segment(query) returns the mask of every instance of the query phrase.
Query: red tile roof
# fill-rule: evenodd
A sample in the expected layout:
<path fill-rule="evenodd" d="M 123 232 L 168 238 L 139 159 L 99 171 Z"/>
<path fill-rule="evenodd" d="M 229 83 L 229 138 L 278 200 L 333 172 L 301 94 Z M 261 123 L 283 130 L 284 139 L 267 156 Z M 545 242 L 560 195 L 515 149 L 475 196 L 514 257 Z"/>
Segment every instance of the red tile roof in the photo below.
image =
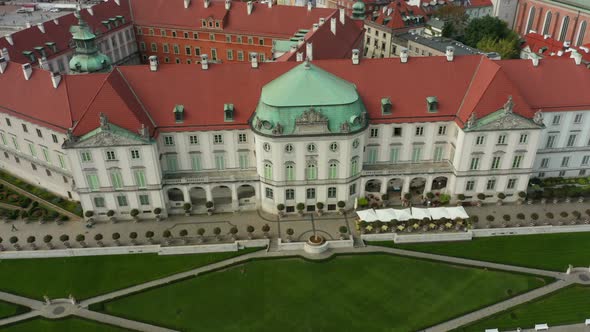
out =
<path fill-rule="evenodd" d="M 565 57 L 569 58 L 571 55 L 571 50 L 575 50 L 582 55 L 583 60 L 590 63 L 590 44 L 579 46 L 573 46 L 565 47 L 563 41 L 559 41 L 551 37 L 546 38 L 542 35 L 537 33 L 530 33 L 524 36 L 525 40 L 524 48 L 528 47 L 533 53 L 546 57 Z"/>
<path fill-rule="evenodd" d="M 64 131 L 76 123 L 74 133 L 80 136 L 99 126 L 98 113 L 104 112 L 112 122 L 135 133 L 144 124 L 155 134 L 162 131 L 245 129 L 258 103 L 262 86 L 301 63 L 290 62 L 263 63 L 255 70 L 247 63 L 211 65 L 207 71 L 196 65 L 160 65 L 158 72 L 151 72 L 148 66 L 120 66 L 111 73 L 72 76 L 66 75 L 57 90 L 53 88 L 48 72 L 36 69 L 28 82 L 24 80 L 20 66 L 11 62 L 4 74 L 0 74 L 0 107 L 6 111 L 40 124 Z M 413 57 L 404 65 L 397 59 L 361 59 L 360 65 L 353 65 L 349 59 L 312 61 L 314 65 L 354 84 L 367 109 L 372 123 L 384 123 L 455 121 L 462 126 L 474 111 L 479 119 L 501 108 L 511 95 L 514 101 L 514 112 L 529 118 L 539 109 L 552 111 L 586 109 L 590 108 L 590 94 L 585 93 L 590 85 L 590 73 L 585 66 L 576 66 L 571 59 L 544 59 L 537 68 L 528 60 L 512 60 L 492 61 L 483 56 L 458 56 L 450 63 L 443 57 Z M 229 103 L 234 104 L 235 113 L 233 122 L 224 122 L 223 105 Z M 430 96 L 436 96 L 439 102 L 438 113 L 427 113 L 426 98 Z M 392 100 L 393 110 L 392 115 L 382 115 L 380 102 L 385 96 Z M 184 105 L 185 114 L 184 123 L 176 123 L 173 114 L 174 105 Z"/>
<path fill-rule="evenodd" d="M 204 7 L 203 0 L 192 0 L 189 6 L 185 10 L 183 0 L 130 0 L 135 24 L 142 26 L 169 27 L 192 29 L 201 29 L 201 19 L 213 18 L 223 20 L 223 30 L 215 29 L 210 31 L 220 31 L 230 33 L 271 36 L 289 38 L 300 29 L 310 29 L 313 23 L 318 23 L 320 17 L 327 17 L 337 11 L 336 9 L 314 8 L 309 12 L 306 7 L 274 5 L 271 9 L 265 4 L 254 3 L 252 13 L 248 15 L 246 2 L 232 1 L 230 10 L 226 11 L 224 1 L 217 0 L 210 3 L 208 9 Z"/>
<path fill-rule="evenodd" d="M 6 48 L 8 49 L 11 60 L 20 63 L 28 63 L 31 61 L 21 53 L 24 51 L 33 51 L 38 60 L 41 56 L 33 48 L 39 46 L 44 47 L 48 58 L 51 58 L 66 51 L 70 51 L 69 44 L 71 38 L 70 27 L 78 22 L 73 13 L 57 18 L 58 24 L 53 21 L 43 22 L 45 34 L 36 26 L 21 30 L 12 34 L 14 45 L 11 45 L 6 38 L 0 38 L 0 48 Z M 88 24 L 93 31 L 98 31 L 103 35 L 108 29 L 100 22 L 119 15 L 125 17 L 125 27 L 131 24 L 130 20 L 128 0 L 120 0 L 120 6 L 113 0 L 107 2 L 103 2 L 92 7 L 93 16 L 86 10 L 81 11 L 82 17 Z M 45 45 L 46 42 L 55 42 L 57 47 L 57 53 L 52 52 L 50 48 Z M 119 29 L 123 26 L 121 26 L 115 29 Z"/>
<path fill-rule="evenodd" d="M 417 24 L 407 25 L 403 19 L 403 17 L 410 15 L 417 16 L 423 16 L 421 24 L 427 20 L 426 13 L 421 7 L 408 5 L 404 0 L 395 0 L 377 12 L 380 14 L 372 21 L 377 24 L 388 27 L 393 29 L 397 29 L 415 26 Z M 368 19 L 372 18 L 371 14 L 369 14 Z M 385 7 L 386 8 L 384 13 L 383 11 Z"/>

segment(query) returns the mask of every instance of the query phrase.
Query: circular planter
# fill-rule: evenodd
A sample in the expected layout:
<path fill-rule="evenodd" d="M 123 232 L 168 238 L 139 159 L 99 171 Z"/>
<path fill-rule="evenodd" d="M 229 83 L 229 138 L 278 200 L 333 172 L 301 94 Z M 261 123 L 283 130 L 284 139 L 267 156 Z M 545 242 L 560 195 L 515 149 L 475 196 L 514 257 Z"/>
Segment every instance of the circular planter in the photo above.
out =
<path fill-rule="evenodd" d="M 308 239 L 304 246 L 304 250 L 306 253 L 313 254 L 319 254 L 325 252 L 328 248 L 328 244 L 323 236 L 319 235 L 313 235 L 308 238 Z"/>

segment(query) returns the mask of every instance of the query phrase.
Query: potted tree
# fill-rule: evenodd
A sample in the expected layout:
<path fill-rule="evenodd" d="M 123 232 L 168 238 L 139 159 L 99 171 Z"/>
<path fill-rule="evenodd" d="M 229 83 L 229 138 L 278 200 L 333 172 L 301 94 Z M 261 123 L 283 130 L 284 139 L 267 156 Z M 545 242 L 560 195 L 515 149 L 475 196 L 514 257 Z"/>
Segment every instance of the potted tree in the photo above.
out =
<path fill-rule="evenodd" d="M 190 213 L 192 208 L 192 204 L 187 202 L 183 204 L 183 208 L 184 210 L 185 216 L 190 216 Z"/>
<path fill-rule="evenodd" d="M 187 235 L 188 235 L 188 231 L 186 229 L 182 229 L 179 233 L 179 235 L 182 239 L 183 240 L 183 244 L 185 244 L 185 246 L 188 242 Z"/>
<path fill-rule="evenodd" d="M 503 193 L 501 192 L 497 194 L 498 199 L 497 204 L 497 205 L 501 206 L 503 203 L 503 201 L 506 197 L 507 196 Z"/>
<path fill-rule="evenodd" d="M 46 245 L 50 250 L 54 248 L 54 247 L 51 241 L 52 241 L 53 237 L 50 235 L 45 235 L 43 239 L 43 240 Z"/>
<path fill-rule="evenodd" d="M 64 234 L 60 236 L 60 241 L 64 242 L 63 243 L 66 248 L 70 248 L 69 240 L 69 236 L 66 234 Z"/>
<path fill-rule="evenodd" d="M 153 244 L 154 244 L 154 242 L 153 238 L 155 235 L 156 234 L 152 231 L 148 231 L 145 233 L 145 237 L 148 239 L 148 243 Z"/>
<path fill-rule="evenodd" d="M 30 245 L 32 250 L 37 250 L 37 247 L 35 243 L 36 239 L 35 236 L 29 236 L 27 239 L 27 243 Z"/>
<path fill-rule="evenodd" d="M 172 234 L 171 234 L 170 230 L 165 230 L 162 234 L 162 235 L 164 239 L 165 245 L 169 245 L 170 243 L 170 239 Z"/>
<path fill-rule="evenodd" d="M 104 245 L 102 241 L 103 239 L 103 235 L 99 233 L 94 236 L 94 239 L 99 247 L 103 247 Z"/>
<path fill-rule="evenodd" d="M 139 220 L 139 210 L 135 208 L 130 211 L 130 212 L 131 217 L 136 221 L 134 222 L 138 222 Z"/>
<path fill-rule="evenodd" d="M 205 205 L 206 206 L 208 215 L 212 215 L 214 211 L 214 203 L 211 201 L 207 201 Z"/>
<path fill-rule="evenodd" d="M 316 203 L 317 211 L 318 216 L 322 216 L 323 212 L 324 204 L 325 203 L 319 202 Z"/>
<path fill-rule="evenodd" d="M 130 240 L 131 238 L 131 242 L 133 245 L 137 245 L 138 244 L 137 240 L 138 234 L 136 232 L 132 232 L 129 234 Z"/>
<path fill-rule="evenodd" d="M 303 216 L 303 212 L 305 208 L 305 204 L 303 203 L 298 203 L 296 206 L 296 208 L 300 216 Z"/>
<path fill-rule="evenodd" d="M 483 199 L 484 201 L 486 197 L 485 194 L 481 193 L 477 194 L 478 201 L 477 204 L 478 207 L 481 207 L 483 203 Z"/>
<path fill-rule="evenodd" d="M 284 217 L 284 215 L 285 205 L 281 203 L 279 204 L 277 204 L 277 208 L 279 217 Z"/>
<path fill-rule="evenodd" d="M 14 236 L 13 236 L 11 237 L 10 237 L 9 241 L 17 251 L 20 250 L 20 247 L 18 243 L 18 237 Z"/>
<path fill-rule="evenodd" d="M 285 241 L 286 242 L 290 242 L 292 241 L 292 237 L 294 233 L 294 230 L 292 228 L 288 228 L 286 231 L 287 237 Z"/>
<path fill-rule="evenodd" d="M 83 234 L 79 234 L 76 236 L 76 240 L 80 245 L 81 247 L 86 248 L 85 237 Z"/>
<path fill-rule="evenodd" d="M 341 215 L 345 213 L 345 212 L 344 208 L 345 210 L 346 203 L 343 201 L 338 201 L 337 204 L 338 209 L 339 207 L 339 212 Z"/>
<path fill-rule="evenodd" d="M 343 225 L 339 227 L 340 239 L 343 240 L 345 239 L 346 235 L 348 232 L 348 227 L 347 227 Z"/>
<path fill-rule="evenodd" d="M 237 236 L 238 230 L 238 228 L 236 226 L 232 226 L 229 231 L 233 240 L 235 241 L 239 238 Z"/>
<path fill-rule="evenodd" d="M 109 220 L 114 223 L 116 222 L 115 211 L 113 210 L 108 210 L 107 213 L 107 217 L 109 217 Z"/>
<path fill-rule="evenodd" d="M 155 215 L 156 221 L 161 221 L 161 215 L 162 209 L 158 207 L 154 209 L 153 212 Z"/>
<path fill-rule="evenodd" d="M 221 228 L 217 227 L 216 226 L 213 230 L 213 232 L 215 236 L 217 241 L 221 241 Z"/>
<path fill-rule="evenodd" d="M 197 231 L 197 233 L 199 237 L 198 239 L 199 243 L 200 243 L 204 242 L 204 238 L 205 230 L 204 228 L 199 228 Z"/>
<path fill-rule="evenodd" d="M 88 222 L 91 223 L 93 222 L 94 211 L 90 210 L 86 210 L 84 214 L 87 219 Z"/>
<path fill-rule="evenodd" d="M 270 226 L 268 224 L 264 224 L 262 227 L 262 229 L 264 237 L 268 239 L 269 237 Z"/>
<path fill-rule="evenodd" d="M 252 225 L 248 225 L 246 229 L 248 235 L 248 239 L 252 240 L 253 238 L 253 233 L 255 230 L 255 229 Z"/>
<path fill-rule="evenodd" d="M 120 240 L 119 242 L 120 236 L 121 235 L 117 232 L 116 232 L 112 234 L 112 238 L 114 243 L 115 243 L 116 246 L 120 246 Z"/>

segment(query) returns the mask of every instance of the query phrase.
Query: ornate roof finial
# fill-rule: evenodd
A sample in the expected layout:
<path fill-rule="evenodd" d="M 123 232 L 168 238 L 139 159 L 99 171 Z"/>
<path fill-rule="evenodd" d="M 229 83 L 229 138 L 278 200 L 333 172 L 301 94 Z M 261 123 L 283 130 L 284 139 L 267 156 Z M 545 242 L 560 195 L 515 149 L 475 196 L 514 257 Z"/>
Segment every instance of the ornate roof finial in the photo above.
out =
<path fill-rule="evenodd" d="M 102 112 L 100 113 L 99 114 L 100 128 L 104 130 L 108 130 L 109 129 L 109 125 L 107 116 L 103 113 Z"/>
<path fill-rule="evenodd" d="M 138 132 L 139 132 L 139 135 L 144 139 L 148 139 L 149 137 L 149 131 L 147 127 L 146 127 L 142 122 L 141 127 Z"/>
<path fill-rule="evenodd" d="M 514 103 L 511 95 L 510 94 L 507 101 L 504 105 L 503 108 L 506 114 L 512 113 L 513 111 Z"/>
<path fill-rule="evenodd" d="M 466 124 L 467 128 L 470 128 L 474 126 L 477 119 L 476 116 L 475 112 L 473 112 L 469 118 Z"/>
<path fill-rule="evenodd" d="M 304 68 L 306 69 L 310 69 L 311 67 L 310 62 L 310 58 L 308 57 L 307 56 L 304 62 Z"/>
<path fill-rule="evenodd" d="M 539 125 L 543 125 L 543 117 L 542 110 L 538 110 L 538 111 L 534 113 L 533 121 L 534 123 Z"/>

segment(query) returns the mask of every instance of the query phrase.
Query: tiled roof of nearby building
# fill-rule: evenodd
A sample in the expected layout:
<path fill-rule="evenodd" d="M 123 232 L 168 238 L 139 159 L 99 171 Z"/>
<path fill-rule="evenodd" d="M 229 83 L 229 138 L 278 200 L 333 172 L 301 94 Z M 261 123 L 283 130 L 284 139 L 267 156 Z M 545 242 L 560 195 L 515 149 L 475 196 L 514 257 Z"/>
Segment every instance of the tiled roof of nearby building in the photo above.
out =
<path fill-rule="evenodd" d="M 289 38 L 300 29 L 311 27 L 313 23 L 317 23 L 321 17 L 328 17 L 337 9 L 314 8 L 310 11 L 306 7 L 284 6 L 273 5 L 271 9 L 265 4 L 254 3 L 252 13 L 248 14 L 246 2 L 232 1 L 229 11 L 225 9 L 225 2 L 219 0 L 211 1 L 206 9 L 202 0 L 192 0 L 188 8 L 184 8 L 183 0 L 130 0 L 135 24 L 142 26 L 174 27 L 192 29 L 201 28 L 201 19 L 211 18 L 223 21 L 223 30 L 217 29 L 211 29 L 231 33 L 245 33 Z"/>
<path fill-rule="evenodd" d="M 404 0 L 396 0 L 384 7 L 379 11 L 374 12 L 374 14 L 369 14 L 367 18 L 377 24 L 393 29 L 399 29 L 419 25 L 424 23 L 426 19 L 426 14 L 421 7 L 408 5 Z"/>
<path fill-rule="evenodd" d="M 532 52 L 543 57 L 571 57 L 571 51 L 574 50 L 581 54 L 584 61 L 590 62 L 590 44 L 582 45 L 581 47 L 569 46 L 564 46 L 564 42 L 550 37 L 545 38 L 543 35 L 536 33 L 530 33 L 525 36 L 525 43 L 522 48 L 528 47 Z"/>
<path fill-rule="evenodd" d="M 136 133 L 142 123 L 152 131 L 212 130 L 248 128 L 249 121 L 259 101 L 261 89 L 268 83 L 299 64 L 294 62 L 261 63 L 258 68 L 252 68 L 249 63 L 212 65 L 206 71 L 195 65 L 161 65 L 156 72 L 150 71 L 148 66 L 118 66 L 112 73 L 72 76 L 66 75 L 57 89 L 53 88 L 49 73 L 35 68 L 30 80 L 25 80 L 20 65 L 11 62 L 0 77 L 0 106 L 3 110 L 37 123 L 63 131 L 76 123 L 74 133 L 80 136 L 99 126 L 98 113 L 104 112 L 111 122 Z M 510 95 L 514 98 L 514 113 L 530 118 L 539 109 L 552 111 L 586 109 L 590 108 L 590 95 L 586 92 L 590 86 L 590 71 L 584 66 L 576 66 L 571 59 L 545 59 L 536 67 L 528 60 L 491 61 L 484 56 L 456 56 L 452 62 L 443 57 L 411 57 L 407 63 L 400 63 L 399 59 L 361 59 L 360 65 L 353 65 L 349 59 L 312 61 L 314 65 L 355 85 L 358 93 L 367 109 L 370 121 L 374 123 L 387 123 L 453 121 L 463 125 L 474 111 L 479 119 L 501 108 Z M 227 123 L 224 118 L 224 104 L 234 104 L 234 120 Z M 173 113 L 174 105 L 184 105 L 184 122 L 176 122 Z M 383 115 L 381 109 L 382 98 L 391 98 L 392 115 Z M 438 101 L 438 112 L 428 112 L 426 98 L 435 96 Z"/>
<path fill-rule="evenodd" d="M 455 50 L 454 51 L 456 55 L 471 55 L 482 54 L 482 52 L 477 49 L 472 48 L 459 42 L 452 39 L 441 37 L 437 37 L 429 38 L 419 35 L 411 33 L 405 33 L 397 36 L 399 38 L 405 39 L 437 50 L 444 53 L 446 51 L 446 47 L 453 46 Z"/>
<path fill-rule="evenodd" d="M 30 51 L 34 52 L 37 59 L 41 58 L 41 55 L 35 51 L 35 47 L 43 47 L 46 53 L 47 58 L 50 58 L 65 51 L 70 49 L 69 44 L 72 36 L 69 31 L 70 27 L 78 22 L 72 13 L 50 21 L 42 23 L 44 32 L 37 26 L 33 26 L 29 28 L 15 32 L 11 36 L 13 43 L 12 45 L 7 38 L 0 38 L 0 48 L 7 48 L 10 54 L 11 60 L 20 63 L 29 63 L 30 59 L 27 56 L 23 55 L 23 51 Z M 126 27 L 130 22 L 129 7 L 128 0 L 122 0 L 118 1 L 119 4 L 113 0 L 107 2 L 103 2 L 92 7 L 92 14 L 87 10 L 81 10 L 82 19 L 87 22 L 92 31 L 102 34 L 109 30 L 100 22 L 119 16 L 124 17 Z M 56 45 L 57 49 L 55 53 L 46 43 L 53 43 Z"/>

